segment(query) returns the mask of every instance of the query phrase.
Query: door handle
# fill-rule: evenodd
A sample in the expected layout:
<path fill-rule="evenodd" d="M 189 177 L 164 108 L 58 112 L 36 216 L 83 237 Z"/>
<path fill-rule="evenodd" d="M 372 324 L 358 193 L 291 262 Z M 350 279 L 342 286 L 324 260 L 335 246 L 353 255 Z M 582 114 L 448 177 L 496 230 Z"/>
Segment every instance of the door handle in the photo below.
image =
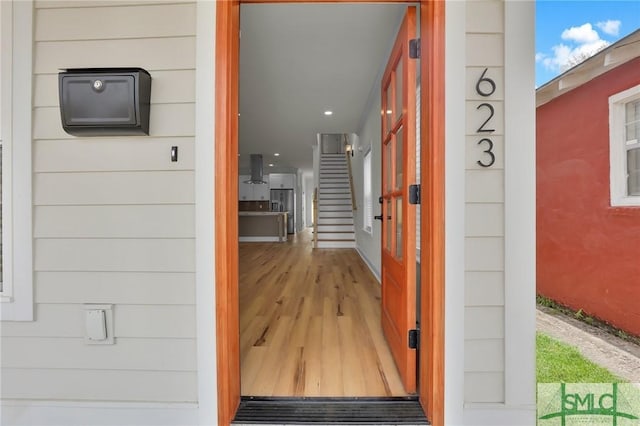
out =
<path fill-rule="evenodd" d="M 375 218 L 373 219 L 383 221 L 383 217 L 382 215 L 378 215 L 373 217 Z"/>

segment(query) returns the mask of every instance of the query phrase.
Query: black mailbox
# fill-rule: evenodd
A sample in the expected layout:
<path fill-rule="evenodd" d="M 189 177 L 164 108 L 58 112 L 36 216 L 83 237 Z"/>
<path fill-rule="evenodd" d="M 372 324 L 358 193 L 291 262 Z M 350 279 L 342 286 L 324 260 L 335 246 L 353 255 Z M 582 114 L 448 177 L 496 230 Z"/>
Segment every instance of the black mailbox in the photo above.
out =
<path fill-rule="evenodd" d="M 59 73 L 59 96 L 63 130 L 72 135 L 81 136 L 138 135 L 149 135 L 151 76 L 146 70 L 139 68 L 91 68 L 89 69 L 69 69 Z"/>

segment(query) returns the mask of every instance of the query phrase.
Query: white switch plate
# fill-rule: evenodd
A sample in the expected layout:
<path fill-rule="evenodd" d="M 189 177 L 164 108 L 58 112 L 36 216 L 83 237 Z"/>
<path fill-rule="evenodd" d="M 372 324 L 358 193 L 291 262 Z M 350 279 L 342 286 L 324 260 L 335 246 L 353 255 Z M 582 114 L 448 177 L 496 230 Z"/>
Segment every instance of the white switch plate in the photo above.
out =
<path fill-rule="evenodd" d="M 113 325 L 113 304 L 83 304 L 84 311 L 85 331 L 84 340 L 86 344 L 97 345 L 114 344 Z"/>

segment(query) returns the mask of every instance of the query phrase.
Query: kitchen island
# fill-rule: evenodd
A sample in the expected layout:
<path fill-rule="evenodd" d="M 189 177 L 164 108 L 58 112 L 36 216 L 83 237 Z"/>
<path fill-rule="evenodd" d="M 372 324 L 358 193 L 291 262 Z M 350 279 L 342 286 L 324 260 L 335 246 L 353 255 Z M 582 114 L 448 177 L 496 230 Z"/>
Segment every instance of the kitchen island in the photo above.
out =
<path fill-rule="evenodd" d="M 286 212 L 269 212 L 247 211 L 239 211 L 239 242 L 287 242 L 287 217 Z"/>

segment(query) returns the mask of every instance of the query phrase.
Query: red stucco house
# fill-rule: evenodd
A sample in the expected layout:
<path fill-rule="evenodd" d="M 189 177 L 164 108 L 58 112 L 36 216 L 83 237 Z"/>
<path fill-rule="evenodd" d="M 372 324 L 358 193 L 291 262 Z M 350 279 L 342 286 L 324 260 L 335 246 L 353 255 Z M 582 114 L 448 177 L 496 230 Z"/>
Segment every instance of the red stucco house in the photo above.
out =
<path fill-rule="evenodd" d="M 640 35 L 638 30 L 546 84 L 537 90 L 537 292 L 562 304 L 596 317 L 635 335 L 640 334 Z"/>

